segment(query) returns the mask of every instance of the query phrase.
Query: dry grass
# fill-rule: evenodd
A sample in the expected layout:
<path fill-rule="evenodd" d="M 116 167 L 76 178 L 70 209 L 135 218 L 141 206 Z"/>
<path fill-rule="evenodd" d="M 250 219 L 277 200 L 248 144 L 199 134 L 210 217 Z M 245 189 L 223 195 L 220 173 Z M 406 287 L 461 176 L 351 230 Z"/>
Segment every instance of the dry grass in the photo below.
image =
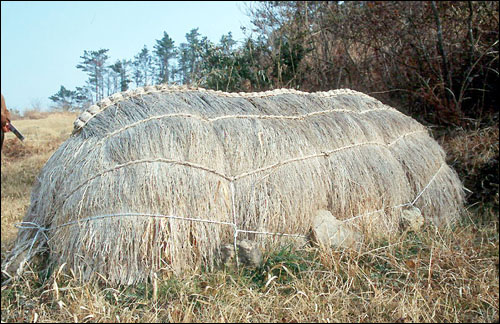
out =
<path fill-rule="evenodd" d="M 440 140 L 442 143 L 448 154 L 448 160 L 451 164 L 462 163 L 466 169 L 472 172 L 477 172 L 478 168 L 487 163 L 498 155 L 499 151 L 499 128 L 497 124 L 489 127 L 479 128 L 471 131 L 467 131 L 462 129 L 448 136 L 443 136 Z"/>
<path fill-rule="evenodd" d="M 162 271 L 186 271 L 200 265 L 212 269 L 220 258 L 220 247 L 233 241 L 234 228 L 238 229 L 238 239 L 253 239 L 266 249 L 277 241 L 276 237 L 248 233 L 252 231 L 307 235 L 317 210 L 328 209 L 346 225 L 368 237 L 393 235 L 399 231 L 403 207 L 414 202 L 427 220 L 446 224 L 458 217 L 463 201 L 461 184 L 455 172 L 446 165 L 443 151 L 418 122 L 373 98 L 355 91 L 344 89 L 309 94 L 285 89 L 270 93 L 234 94 L 162 86 L 137 89 L 130 94 L 115 94 L 89 109 L 78 118 L 89 122 L 61 145 L 42 170 L 33 188 L 30 208 L 24 220 L 45 227 L 51 262 L 62 264 L 90 279 L 98 278 L 99 274 L 116 283 L 131 284 L 151 279 L 153 274 Z M 29 249 L 35 236 L 44 239 L 34 228 L 20 230 L 15 255 Z M 193 218 L 206 221 L 184 221 L 147 216 L 151 214 Z M 44 240 L 37 247 L 45 248 Z"/>
<path fill-rule="evenodd" d="M 72 129 L 72 121 L 76 118 L 76 114 L 53 113 L 42 119 L 33 120 L 29 119 L 14 120 L 14 125 L 25 137 L 25 141 L 21 142 L 10 132 L 5 134 L 5 140 L 1 156 L 1 170 L 2 208 L 1 212 L 2 260 L 8 245 L 10 249 L 17 232 L 13 224 L 21 221 L 30 203 L 30 193 L 35 179 L 42 167 L 60 144 L 69 137 Z"/>
<path fill-rule="evenodd" d="M 52 114 L 51 112 L 47 112 L 34 109 L 33 110 L 29 110 L 25 111 L 23 115 L 23 119 L 28 119 L 33 120 L 44 119 L 51 115 Z"/>
<path fill-rule="evenodd" d="M 67 274 L 59 269 L 50 269 L 51 277 L 43 267 L 28 270 L 19 280 L 2 284 L 1 305 L 1 322 L 258 322 L 499 322 L 499 257 L 498 214 L 490 208 L 483 208 L 478 212 L 464 218 L 450 230 L 438 230 L 428 223 L 420 233 L 405 232 L 388 240 L 374 240 L 359 251 L 333 252 L 291 248 L 266 251 L 265 263 L 258 269 L 239 270 L 228 268 L 208 272 L 201 269 L 128 287 L 94 283 L 81 284 L 76 275 Z M 21 221 L 28 207 L 31 187 L 38 172 L 53 151 L 38 148 L 40 153 L 6 159 L 2 156 L 1 206 L 2 210 L 2 262 L 6 251 L 11 249 L 17 231 L 13 224 Z M 67 119 L 66 127 L 59 132 L 70 131 L 73 117 Z M 45 123 L 40 130 L 43 134 L 45 126 L 54 129 L 49 120 L 38 120 Z M 19 130 L 25 131 L 19 121 Z M 478 218 L 489 221 L 476 222 Z"/>
<path fill-rule="evenodd" d="M 469 201 L 480 205 L 487 204 L 492 206 L 497 212 L 499 207 L 499 127 L 496 123 L 491 126 L 487 126 L 467 131 L 462 129 L 441 137 L 440 141 L 447 152 L 447 161 L 458 172 L 465 187 L 470 191 L 468 197 Z"/>
<path fill-rule="evenodd" d="M 22 279 L 2 287 L 2 322 L 40 321 L 46 322 L 338 322 L 498 322 L 498 227 L 478 229 L 472 224 L 463 224 L 454 231 L 436 232 L 430 227 L 419 233 L 407 232 L 395 242 L 378 242 L 359 252 L 329 252 L 324 251 L 283 249 L 268 254 L 264 265 L 259 268 L 236 271 L 233 267 L 208 273 L 200 270 L 129 287 L 114 287 L 103 284 L 81 284 L 76 276 L 66 275 L 59 269 L 53 269 L 54 274 L 46 280 L 44 271 L 27 272 Z"/>

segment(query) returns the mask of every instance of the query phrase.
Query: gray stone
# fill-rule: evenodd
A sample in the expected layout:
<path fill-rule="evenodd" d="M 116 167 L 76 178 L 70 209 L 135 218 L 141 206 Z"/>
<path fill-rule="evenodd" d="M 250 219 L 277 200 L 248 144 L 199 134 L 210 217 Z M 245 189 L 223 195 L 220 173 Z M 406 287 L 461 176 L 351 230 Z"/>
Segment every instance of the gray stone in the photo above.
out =
<path fill-rule="evenodd" d="M 221 257 L 222 263 L 227 265 L 229 263 L 234 259 L 234 254 L 235 256 L 234 249 L 234 245 L 232 244 L 227 244 L 221 247 Z"/>
<path fill-rule="evenodd" d="M 410 207 L 403 209 L 401 214 L 403 221 L 403 228 L 407 228 L 411 230 L 416 232 L 420 230 L 424 224 L 424 218 L 420 210 L 414 206 L 410 206 Z"/>
<path fill-rule="evenodd" d="M 244 265 L 250 267 L 257 267 L 261 264 L 262 258 L 262 253 L 256 243 L 248 240 L 242 240 L 237 242 L 238 254 L 238 261 Z"/>
<path fill-rule="evenodd" d="M 251 241 L 247 240 L 237 240 L 238 258 L 239 264 L 249 267 L 257 267 L 261 264 L 263 256 L 256 242 Z M 234 250 L 234 244 L 227 244 L 221 247 L 221 259 L 223 264 L 227 265 L 234 260 L 235 255 Z"/>
<path fill-rule="evenodd" d="M 318 245 L 321 247 L 328 247 L 336 249 L 341 248 L 352 248 L 357 249 L 360 247 L 362 240 L 362 235 L 348 228 L 343 222 L 339 220 L 328 211 L 326 210 L 318 210 L 314 218 L 312 226 L 309 235 L 310 242 L 314 245 Z"/>

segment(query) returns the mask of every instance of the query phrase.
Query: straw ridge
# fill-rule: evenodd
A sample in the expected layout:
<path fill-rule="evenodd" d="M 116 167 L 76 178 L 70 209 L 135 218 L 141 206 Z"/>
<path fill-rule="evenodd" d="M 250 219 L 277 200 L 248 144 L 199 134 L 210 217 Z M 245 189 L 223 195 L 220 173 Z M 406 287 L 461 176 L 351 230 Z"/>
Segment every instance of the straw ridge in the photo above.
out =
<path fill-rule="evenodd" d="M 42 169 L 32 191 L 30 207 L 24 219 L 8 264 L 24 251 L 38 252 L 48 249 L 51 262 L 61 264 L 65 262 L 85 279 L 99 278 L 98 273 L 113 283 L 130 284 L 148 279 L 159 270 L 184 271 L 201 265 L 211 268 L 217 263 L 222 245 L 242 239 L 253 239 L 263 247 L 306 236 L 317 210 L 326 209 L 348 226 L 366 235 L 391 235 L 399 230 L 402 209 L 411 205 L 419 208 L 425 218 L 437 224 L 448 224 L 458 217 L 463 203 L 462 186 L 455 172 L 445 163 L 443 150 L 429 135 L 426 128 L 411 118 L 362 93 L 346 89 L 315 93 L 308 93 L 284 89 L 263 93 L 233 94 L 201 89 L 155 86 L 112 95 L 78 116 L 73 134 L 53 155 Z"/>
<path fill-rule="evenodd" d="M 245 93 L 246 92 L 232 93 L 201 88 L 194 88 L 182 86 L 156 85 L 154 86 L 149 86 L 136 88 L 135 90 L 130 90 L 114 94 L 102 100 L 95 105 L 91 106 L 76 119 L 74 125 L 76 131 L 81 128 L 93 117 L 107 108 L 120 102 L 129 99 L 147 94 L 156 93 L 180 92 L 193 91 L 205 92 L 224 97 L 244 97 L 248 98 L 257 97 L 267 97 L 290 93 L 302 95 L 308 95 L 309 93 L 300 91 L 293 89 L 278 89 L 270 91 Z M 367 95 L 348 89 L 339 89 L 326 92 L 316 92 L 315 94 L 322 97 L 329 97 L 341 94 L 356 93 L 360 95 Z M 276 116 L 269 116 L 266 118 L 276 118 Z M 233 116 L 227 116 L 224 118 L 233 118 Z"/>

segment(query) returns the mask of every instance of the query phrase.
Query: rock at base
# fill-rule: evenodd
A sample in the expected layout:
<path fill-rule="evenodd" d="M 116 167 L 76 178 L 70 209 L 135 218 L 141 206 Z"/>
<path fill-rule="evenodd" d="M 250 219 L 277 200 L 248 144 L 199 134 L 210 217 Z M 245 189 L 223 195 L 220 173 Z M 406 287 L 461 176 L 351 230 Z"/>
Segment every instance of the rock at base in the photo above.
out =
<path fill-rule="evenodd" d="M 362 240 L 362 235 L 346 227 L 345 224 L 334 216 L 328 210 L 319 210 L 316 214 L 313 220 L 312 226 L 310 230 L 309 237 L 310 242 L 314 245 L 318 245 L 324 247 L 330 247 L 335 249 L 342 248 L 354 248 L 356 249 L 360 247 Z"/>
<path fill-rule="evenodd" d="M 424 218 L 420 210 L 414 206 L 410 206 L 410 207 L 402 210 L 402 214 L 401 215 L 403 222 L 403 227 L 411 229 L 411 230 L 416 232 L 420 230 L 424 224 Z"/>
<path fill-rule="evenodd" d="M 261 264 L 263 256 L 256 242 L 251 241 L 247 240 L 239 240 L 237 243 L 238 257 L 238 261 L 243 265 L 249 267 L 257 267 Z M 234 244 L 227 244 L 221 247 L 222 263 L 227 264 L 232 260 L 233 260 L 235 255 L 234 250 Z"/>

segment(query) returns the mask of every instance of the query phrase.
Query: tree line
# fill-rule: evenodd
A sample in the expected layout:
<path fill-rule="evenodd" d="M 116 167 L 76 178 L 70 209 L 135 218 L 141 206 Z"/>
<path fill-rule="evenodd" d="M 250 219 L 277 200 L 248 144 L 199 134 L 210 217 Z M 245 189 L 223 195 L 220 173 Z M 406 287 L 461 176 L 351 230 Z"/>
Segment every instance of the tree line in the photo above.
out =
<path fill-rule="evenodd" d="M 226 91 L 261 91 L 278 88 L 293 88 L 305 91 L 319 91 L 340 88 L 349 88 L 369 94 L 412 115 L 422 121 L 447 125 L 466 125 L 471 119 L 480 120 L 497 116 L 499 79 L 498 54 L 498 2 L 480 1 L 422 1 L 418 2 L 394 1 L 360 1 L 352 2 L 330 1 L 274 1 L 258 3 L 247 9 L 253 25 L 244 40 L 238 44 L 230 32 L 222 37 L 218 43 L 213 43 L 194 29 L 186 34 L 186 41 L 177 47 L 165 31 L 151 51 L 145 46 L 132 60 L 118 60 L 112 64 L 108 63 L 108 49 L 85 51 L 77 68 L 89 74 L 86 84 L 73 90 L 64 88 L 49 98 L 66 110 L 85 107 L 115 92 L 135 87 L 164 83 L 176 83 Z"/>
<path fill-rule="evenodd" d="M 187 43 L 181 43 L 179 47 L 175 47 L 174 42 L 165 31 L 162 38 L 157 40 L 152 51 L 145 45 L 133 59 L 121 59 L 109 64 L 109 49 L 85 50 L 80 62 L 76 67 L 86 73 L 88 77 L 86 84 L 73 90 L 69 90 L 62 86 L 58 92 L 49 98 L 64 110 L 71 110 L 84 108 L 115 92 L 128 90 L 132 86 L 138 87 L 163 83 L 176 83 L 189 84 L 195 76 L 193 72 L 198 71 L 200 52 L 200 43 L 208 41 L 206 37 L 201 38 L 197 27 L 186 34 Z M 227 37 L 231 39 L 231 32 Z"/>

